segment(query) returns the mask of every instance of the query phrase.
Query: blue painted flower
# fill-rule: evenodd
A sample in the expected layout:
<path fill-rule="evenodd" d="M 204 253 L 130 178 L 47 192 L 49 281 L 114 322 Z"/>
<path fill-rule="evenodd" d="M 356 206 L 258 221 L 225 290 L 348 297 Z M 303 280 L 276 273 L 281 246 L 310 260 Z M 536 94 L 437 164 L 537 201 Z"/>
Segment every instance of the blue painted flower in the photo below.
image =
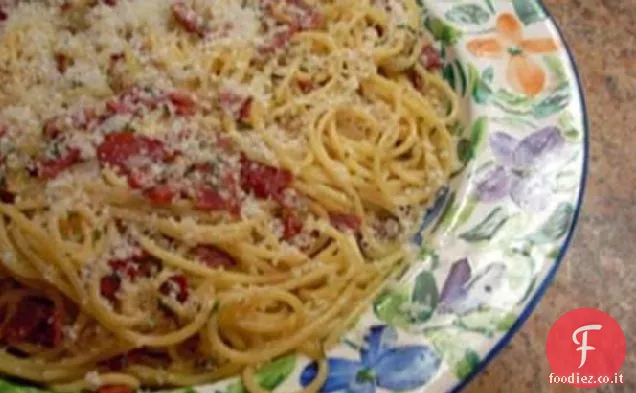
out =
<path fill-rule="evenodd" d="M 419 345 L 397 346 L 397 332 L 393 327 L 382 325 L 371 326 L 369 334 L 365 337 L 366 347 L 360 350 L 360 360 L 354 360 L 342 358 L 329 358 L 329 375 L 321 389 L 322 393 L 340 392 L 345 393 L 374 393 L 377 387 L 394 391 L 402 391 L 415 389 L 428 383 L 440 368 L 441 362 L 440 356 L 428 347 Z M 300 383 L 304 387 L 310 384 L 317 374 L 317 363 L 312 363 L 303 370 L 300 377 Z"/>
<path fill-rule="evenodd" d="M 497 202 L 509 195 L 514 203 L 524 210 L 533 211 L 540 211 L 546 208 L 552 196 L 547 174 L 545 169 L 564 145 L 564 139 L 557 127 L 547 127 L 531 134 L 520 141 L 506 132 L 495 132 L 489 138 L 489 144 L 497 162 L 477 183 L 475 193 L 478 200 L 488 203 Z"/>

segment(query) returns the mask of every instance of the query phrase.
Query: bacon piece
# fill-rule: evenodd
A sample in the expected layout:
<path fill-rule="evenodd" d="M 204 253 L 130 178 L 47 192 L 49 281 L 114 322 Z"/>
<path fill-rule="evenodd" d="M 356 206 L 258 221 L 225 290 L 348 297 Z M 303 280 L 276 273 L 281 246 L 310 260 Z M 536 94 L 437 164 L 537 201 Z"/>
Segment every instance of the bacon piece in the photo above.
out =
<path fill-rule="evenodd" d="M 38 165 L 38 177 L 45 179 L 52 179 L 58 176 L 61 172 L 77 163 L 81 162 L 81 152 L 77 149 L 69 149 L 66 155 L 58 159 L 46 160 L 41 161 Z"/>
<path fill-rule="evenodd" d="M 0 186 L 0 203 L 9 204 L 14 204 L 16 199 L 16 195 L 8 190 L 6 187 Z"/>
<path fill-rule="evenodd" d="M 102 0 L 103 3 L 111 7 L 115 7 L 118 3 L 118 0 Z"/>
<path fill-rule="evenodd" d="M 195 209 L 203 211 L 222 211 L 228 209 L 228 202 L 220 194 L 220 193 L 211 187 L 205 186 L 200 186 L 195 189 Z"/>
<path fill-rule="evenodd" d="M 270 42 L 258 48 L 258 51 L 261 56 L 267 56 L 271 55 L 280 49 L 286 48 L 293 36 L 301 30 L 298 26 L 287 26 L 285 30 L 279 31 L 274 34 Z"/>
<path fill-rule="evenodd" d="M 434 71 L 442 69 L 444 64 L 442 59 L 438 51 L 434 47 L 429 45 L 422 48 L 420 58 L 420 62 L 424 68 L 430 71 Z"/>
<path fill-rule="evenodd" d="M 236 93 L 227 89 L 221 89 L 219 96 L 219 105 L 226 114 L 236 120 L 244 121 L 248 119 L 250 115 L 253 102 L 253 98 L 248 96 Z"/>
<path fill-rule="evenodd" d="M 108 262 L 109 266 L 113 269 L 113 273 L 120 277 L 124 276 L 133 282 L 142 277 L 148 278 L 154 275 L 160 270 L 161 264 L 160 260 L 144 252 L 143 254 L 131 257 L 125 260 L 112 260 Z"/>
<path fill-rule="evenodd" d="M 137 156 L 146 158 L 152 162 L 169 162 L 175 157 L 174 153 L 168 151 L 163 142 L 143 136 L 132 134 L 134 133 L 124 131 L 119 133 L 108 134 L 104 140 L 97 148 L 97 155 L 99 162 L 103 165 L 109 165 L 126 174 L 130 173 L 129 164 L 130 159 Z"/>
<path fill-rule="evenodd" d="M 241 155 L 241 186 L 244 191 L 248 192 L 252 192 L 259 198 L 272 198 L 280 202 L 283 198 L 284 190 L 290 185 L 293 180 L 293 176 L 289 171 L 250 160 L 245 155 Z"/>
<path fill-rule="evenodd" d="M 324 22 L 322 15 L 312 6 L 303 0 L 288 0 L 284 1 L 276 0 L 260 0 L 267 14 L 278 22 L 284 24 L 298 27 L 303 30 L 310 29 L 315 29 L 321 27 Z"/>
<path fill-rule="evenodd" d="M 356 232 L 360 229 L 361 225 L 361 221 L 359 217 L 351 214 L 341 213 L 330 213 L 330 220 L 332 225 L 336 228 L 341 231 L 352 230 Z"/>
<path fill-rule="evenodd" d="M 103 386 L 98 389 L 97 389 L 96 393 L 134 393 L 134 389 L 128 386 L 124 385 L 106 385 L 108 386 Z"/>
<path fill-rule="evenodd" d="M 181 1 L 177 1 L 171 6 L 172 13 L 176 21 L 187 31 L 198 35 L 202 38 L 205 34 L 205 28 L 203 19 L 198 15 L 195 10 L 189 7 Z"/>
<path fill-rule="evenodd" d="M 194 99 L 191 95 L 185 93 L 179 92 L 172 92 L 167 95 L 169 99 L 175 108 L 176 114 L 182 116 L 191 116 L 195 114 L 196 110 L 196 103 Z"/>
<path fill-rule="evenodd" d="M 43 130 L 43 134 L 45 138 L 52 140 L 56 139 L 61 133 L 64 128 L 67 124 L 76 129 L 85 130 L 89 129 L 91 124 L 96 120 L 96 112 L 94 108 L 83 108 L 82 110 L 72 114 L 66 114 L 50 118 L 44 121 Z"/>
<path fill-rule="evenodd" d="M 153 204 L 158 205 L 168 205 L 172 204 L 177 196 L 177 190 L 172 187 L 168 185 L 159 185 L 157 186 L 153 186 L 145 190 L 144 189 L 144 194 Z"/>
<path fill-rule="evenodd" d="M 121 279 L 118 275 L 114 273 L 104 277 L 100 281 L 100 294 L 106 299 L 112 301 L 116 301 L 116 295 L 119 290 L 121 286 Z"/>
<path fill-rule="evenodd" d="M 189 290 L 187 277 L 183 275 L 174 275 L 162 284 L 160 288 L 160 292 L 165 295 L 173 298 L 182 303 L 187 301 L 189 297 Z"/>
<path fill-rule="evenodd" d="M 62 340 L 61 317 L 59 310 L 57 310 L 54 303 L 47 299 L 35 298 L 26 298 L 20 302 L 15 313 L 3 330 L 4 338 L 10 343 L 18 343 L 27 342 L 48 348 L 55 348 L 59 346 Z"/>
<path fill-rule="evenodd" d="M 70 59 L 65 55 L 61 53 L 55 53 L 54 56 L 55 61 L 57 70 L 61 73 L 65 73 L 68 68 L 70 64 Z"/>
<path fill-rule="evenodd" d="M 303 226 L 303 221 L 292 211 L 288 209 L 283 210 L 284 238 L 289 240 L 298 234 L 302 232 Z"/>
<path fill-rule="evenodd" d="M 297 82 L 298 86 L 303 93 L 307 94 L 311 92 L 314 88 L 314 84 L 311 79 L 298 79 Z"/>
<path fill-rule="evenodd" d="M 0 22 L 2 22 L 8 19 L 8 12 L 6 11 L 1 7 L 0 8 Z"/>
<path fill-rule="evenodd" d="M 212 245 L 198 245 L 193 251 L 195 257 L 201 262 L 207 266 L 213 268 L 220 268 L 220 267 L 229 269 L 237 267 L 237 261 L 229 254 L 219 248 Z"/>

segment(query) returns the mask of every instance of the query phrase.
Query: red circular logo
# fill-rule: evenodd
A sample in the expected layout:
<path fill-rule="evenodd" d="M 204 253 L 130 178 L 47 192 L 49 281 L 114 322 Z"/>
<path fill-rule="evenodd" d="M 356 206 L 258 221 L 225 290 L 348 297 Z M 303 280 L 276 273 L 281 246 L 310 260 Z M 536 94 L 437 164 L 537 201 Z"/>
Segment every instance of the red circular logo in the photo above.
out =
<path fill-rule="evenodd" d="M 623 383 L 622 377 L 619 373 L 626 355 L 626 343 L 624 334 L 618 323 L 610 316 L 604 312 L 593 308 L 581 308 L 566 313 L 558 319 L 549 332 L 546 345 L 546 352 L 549 363 L 553 372 L 550 376 L 550 383 L 564 383 L 581 388 L 592 388 L 607 384 Z"/>

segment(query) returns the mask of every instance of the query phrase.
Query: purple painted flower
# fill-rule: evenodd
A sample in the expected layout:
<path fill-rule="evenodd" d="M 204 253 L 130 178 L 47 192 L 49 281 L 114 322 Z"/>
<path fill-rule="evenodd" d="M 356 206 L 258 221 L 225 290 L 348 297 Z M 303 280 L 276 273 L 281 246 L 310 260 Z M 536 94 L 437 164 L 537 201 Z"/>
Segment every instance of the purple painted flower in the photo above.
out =
<path fill-rule="evenodd" d="M 374 393 L 378 387 L 392 391 L 412 390 L 423 386 L 430 381 L 440 368 L 441 362 L 440 356 L 429 347 L 419 345 L 397 346 L 397 332 L 393 327 L 382 325 L 371 326 L 365 341 L 366 347 L 360 350 L 360 360 L 355 360 L 340 358 L 329 358 L 329 376 L 319 392 L 326 393 L 338 392 L 343 393 Z M 311 363 L 303 371 L 300 376 L 300 382 L 303 387 L 309 386 L 317 374 L 317 363 Z"/>
<path fill-rule="evenodd" d="M 543 170 L 557 154 L 564 145 L 564 140 L 557 127 L 547 127 L 531 134 L 520 141 L 506 132 L 496 132 L 490 135 L 489 140 L 490 147 L 497 163 L 485 174 L 478 181 L 475 188 L 475 195 L 481 202 L 490 203 L 497 202 L 508 196 L 522 209 L 532 211 L 540 211 L 547 207 L 551 195 L 551 191 Z"/>
<path fill-rule="evenodd" d="M 443 313 L 449 313 L 466 314 L 476 310 L 481 306 L 487 304 L 496 295 L 504 280 L 507 269 L 505 264 L 497 262 L 490 264 L 473 277 L 471 268 L 468 259 L 464 258 L 454 262 L 444 283 L 438 306 L 438 312 Z"/>

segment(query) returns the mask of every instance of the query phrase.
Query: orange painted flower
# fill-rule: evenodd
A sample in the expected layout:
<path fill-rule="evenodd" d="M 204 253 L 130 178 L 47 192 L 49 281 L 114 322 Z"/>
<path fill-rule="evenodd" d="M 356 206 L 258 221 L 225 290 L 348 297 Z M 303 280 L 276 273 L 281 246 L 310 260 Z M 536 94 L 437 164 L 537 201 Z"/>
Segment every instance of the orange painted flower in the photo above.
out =
<path fill-rule="evenodd" d="M 480 57 L 499 58 L 507 52 L 509 56 L 509 62 L 507 72 L 507 78 L 513 89 L 521 93 L 533 96 L 542 92 L 546 84 L 547 76 L 543 68 L 533 60 L 529 54 L 537 54 L 555 52 L 558 48 L 557 43 L 551 38 L 524 39 L 521 23 L 511 13 L 503 13 L 497 18 L 496 25 L 497 36 L 474 39 L 467 43 L 468 50 L 474 55 Z"/>

